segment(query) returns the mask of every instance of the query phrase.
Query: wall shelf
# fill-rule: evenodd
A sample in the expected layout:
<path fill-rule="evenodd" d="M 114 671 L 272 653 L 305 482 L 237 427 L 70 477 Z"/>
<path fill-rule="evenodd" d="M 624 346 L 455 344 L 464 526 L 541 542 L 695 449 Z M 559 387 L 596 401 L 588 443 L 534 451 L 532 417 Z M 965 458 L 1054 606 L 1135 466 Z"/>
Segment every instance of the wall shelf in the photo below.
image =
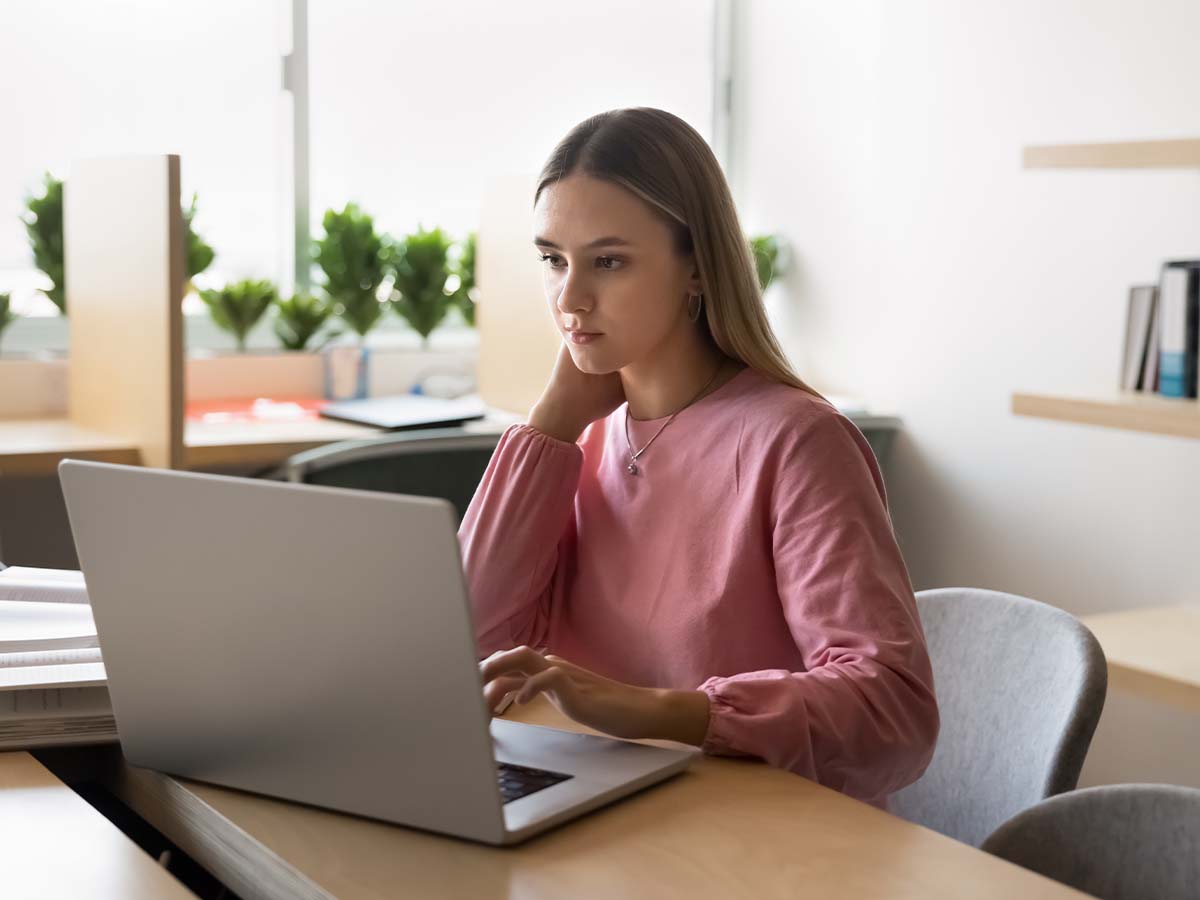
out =
<path fill-rule="evenodd" d="M 1106 169 L 1113 168 L 1200 168 L 1200 139 L 1171 139 L 1150 141 L 1028 146 L 1023 149 L 1023 165 L 1025 169 L 1064 168 Z"/>
<path fill-rule="evenodd" d="M 1169 398 L 1132 392 L 1114 391 L 1108 394 L 1085 397 L 1022 393 L 1013 393 L 1011 404 L 1013 414 L 1053 420 L 1200 439 L 1200 401 Z"/>

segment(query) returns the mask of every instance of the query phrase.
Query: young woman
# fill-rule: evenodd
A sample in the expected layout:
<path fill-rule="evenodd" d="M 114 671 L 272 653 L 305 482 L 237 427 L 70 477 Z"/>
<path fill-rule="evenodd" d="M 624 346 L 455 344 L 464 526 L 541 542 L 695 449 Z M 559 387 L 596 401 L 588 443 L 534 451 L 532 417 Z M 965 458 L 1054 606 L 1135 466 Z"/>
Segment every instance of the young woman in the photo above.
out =
<path fill-rule="evenodd" d="M 473 606 L 486 698 L 493 708 L 544 693 L 566 716 L 619 737 L 669 739 L 698 745 L 707 753 L 754 756 L 876 805 L 921 774 L 932 754 L 939 724 L 930 665 L 908 574 L 893 534 L 879 467 L 861 431 L 790 370 L 765 317 L 754 264 L 722 172 L 704 139 L 681 119 L 661 110 L 634 107 L 593 116 L 576 127 L 558 144 L 541 175 L 534 200 L 535 246 L 543 262 L 549 311 L 564 341 L 548 384 L 525 424 L 511 426 L 502 437 L 458 532 Z"/>

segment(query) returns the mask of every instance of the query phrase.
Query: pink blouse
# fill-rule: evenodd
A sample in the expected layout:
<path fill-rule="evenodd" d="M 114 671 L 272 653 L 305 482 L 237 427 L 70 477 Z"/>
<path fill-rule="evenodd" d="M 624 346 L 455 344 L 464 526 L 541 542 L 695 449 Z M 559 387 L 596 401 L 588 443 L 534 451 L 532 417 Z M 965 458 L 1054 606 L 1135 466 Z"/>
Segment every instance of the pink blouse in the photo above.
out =
<path fill-rule="evenodd" d="M 629 474 L 623 406 L 588 427 L 574 445 L 522 424 L 506 429 L 458 530 L 481 656 L 524 644 L 548 651 L 608 677 L 641 686 L 705 691 L 711 701 L 705 753 L 754 756 L 876 805 L 921 775 L 932 755 L 939 723 L 930 663 L 907 571 L 893 533 L 881 473 L 866 439 L 854 424 L 827 402 L 746 369 L 679 414 L 638 460 L 639 474 Z M 665 419 L 629 421 L 630 441 L 640 449 Z"/>

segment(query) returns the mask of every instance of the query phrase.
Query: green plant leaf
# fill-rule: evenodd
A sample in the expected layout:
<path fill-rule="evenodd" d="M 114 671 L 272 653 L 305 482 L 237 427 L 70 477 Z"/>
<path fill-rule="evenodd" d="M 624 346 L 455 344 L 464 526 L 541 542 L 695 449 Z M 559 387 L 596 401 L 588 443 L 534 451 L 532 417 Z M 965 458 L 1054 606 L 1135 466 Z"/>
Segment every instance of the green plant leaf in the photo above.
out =
<path fill-rule="evenodd" d="M 365 337 L 382 315 L 385 308 L 379 301 L 377 295 L 384 278 L 387 249 L 383 240 L 375 231 L 373 219 L 353 203 L 347 203 L 341 212 L 331 209 L 326 210 L 323 219 L 324 236 L 314 242 L 314 260 L 324 273 L 324 292 L 334 305 L 336 314 L 361 337 Z"/>
<path fill-rule="evenodd" d="M 297 294 L 290 298 L 277 300 L 275 305 L 276 315 L 273 328 L 284 349 L 302 351 L 333 314 L 333 306 L 326 299 L 301 294 Z"/>
<path fill-rule="evenodd" d="M 446 234 L 438 228 L 427 231 L 420 227 L 417 232 L 408 235 L 393 244 L 389 258 L 390 269 L 394 278 L 394 290 L 392 301 L 395 310 L 425 339 L 441 323 L 453 302 L 445 290 L 448 274 L 448 255 L 452 243 Z"/>
<path fill-rule="evenodd" d="M 211 317 L 218 327 L 234 335 L 239 352 L 245 351 L 245 338 L 272 304 L 278 300 L 277 290 L 271 281 L 247 279 L 230 284 L 219 290 L 200 290 L 200 297 L 207 306 Z"/>
<path fill-rule="evenodd" d="M 21 217 L 30 241 L 36 267 L 50 279 L 52 287 L 45 292 L 62 314 L 66 315 L 63 225 L 63 182 L 48 172 L 44 175 L 42 191 L 38 196 L 28 196 L 25 201 L 26 211 Z"/>
<path fill-rule="evenodd" d="M 459 309 L 468 325 L 475 327 L 476 300 L 474 295 L 475 287 L 476 233 L 470 232 L 460 245 L 460 253 L 452 268 L 452 273 L 459 277 L 459 285 L 452 295 L 452 301 Z"/>
<path fill-rule="evenodd" d="M 190 204 L 187 208 L 183 209 L 186 243 L 186 258 L 187 276 L 189 281 L 210 266 L 215 257 L 215 250 L 194 231 L 193 222 L 196 213 L 197 195 L 193 193 Z"/>
<path fill-rule="evenodd" d="M 9 325 L 19 317 L 11 308 L 11 295 L 8 293 L 0 293 L 0 338 Z"/>
<path fill-rule="evenodd" d="M 750 238 L 750 243 L 753 253 L 758 277 L 761 289 L 765 291 L 778 272 L 777 267 L 782 239 L 775 235 L 761 235 Z"/>

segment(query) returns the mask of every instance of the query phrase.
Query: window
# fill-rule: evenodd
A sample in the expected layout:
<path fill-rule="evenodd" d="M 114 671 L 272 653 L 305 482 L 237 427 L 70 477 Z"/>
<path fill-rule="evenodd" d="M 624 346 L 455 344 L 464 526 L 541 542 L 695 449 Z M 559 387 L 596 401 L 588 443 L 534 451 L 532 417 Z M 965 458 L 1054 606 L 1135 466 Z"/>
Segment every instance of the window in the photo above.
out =
<path fill-rule="evenodd" d="M 218 252 L 209 276 L 216 279 L 253 274 L 274 277 L 282 234 L 291 234 L 281 199 L 280 62 L 282 4 L 210 0 L 184 4 L 147 2 L 95 3 L 84 0 L 57 0 L 45 3 L 5 4 L 0 17 L 0 83 L 5 85 L 6 140 L 0 142 L 0 291 L 14 291 L 14 303 L 23 314 L 56 314 L 53 305 L 33 292 L 44 283 L 34 268 L 21 216 L 26 194 L 37 188 L 46 169 L 63 178 L 75 158 L 132 153 L 180 153 L 184 203 L 198 192 L 197 229 Z M 65 325 L 57 317 L 35 329 L 50 346 L 65 347 Z M 4 336 L 6 350 L 28 323 L 17 321 Z"/>
<path fill-rule="evenodd" d="M 433 0 L 383 4 L 361 0 L 311 0 L 309 8 L 312 198 L 313 227 L 318 230 L 323 209 L 356 199 L 387 230 L 399 232 L 438 225 L 457 237 L 475 228 L 484 181 L 489 173 L 536 173 L 559 139 L 588 115 L 623 106 L 658 106 L 679 115 L 712 139 L 713 3 L 694 0 L 610 0 L 606 2 L 441 2 Z"/>
<path fill-rule="evenodd" d="M 557 141 L 586 115 L 621 106 L 652 104 L 684 117 L 711 141 L 713 131 L 713 28 L 716 0 L 622 0 L 556 3 L 309 0 L 310 219 L 316 235 L 324 210 L 354 200 L 375 217 L 378 228 L 399 235 L 420 226 L 440 226 L 457 239 L 476 229 L 483 184 L 489 173 L 536 172 Z M 9 328 L 0 344 L 6 353 L 67 347 L 66 324 L 39 291 L 44 279 L 34 268 L 21 216 L 26 194 L 37 189 L 46 169 L 64 177 L 75 158 L 130 153 L 179 153 L 185 204 L 198 193 L 196 229 L 217 252 L 213 266 L 196 280 L 202 286 L 245 277 L 266 277 L 290 286 L 293 234 L 290 103 L 281 88 L 281 56 L 290 46 L 291 0 L 262 3 L 55 0 L 47 3 L 5 4 L 0 15 L 0 83 L 6 85 L 7 140 L 0 142 L 0 291 L 11 291 L 22 318 Z M 209 322 L 198 299 L 187 300 L 189 346 L 233 346 Z M 268 328 L 260 328 L 250 343 L 274 347 Z M 400 319 L 388 315 L 383 321 L 402 331 Z"/>

